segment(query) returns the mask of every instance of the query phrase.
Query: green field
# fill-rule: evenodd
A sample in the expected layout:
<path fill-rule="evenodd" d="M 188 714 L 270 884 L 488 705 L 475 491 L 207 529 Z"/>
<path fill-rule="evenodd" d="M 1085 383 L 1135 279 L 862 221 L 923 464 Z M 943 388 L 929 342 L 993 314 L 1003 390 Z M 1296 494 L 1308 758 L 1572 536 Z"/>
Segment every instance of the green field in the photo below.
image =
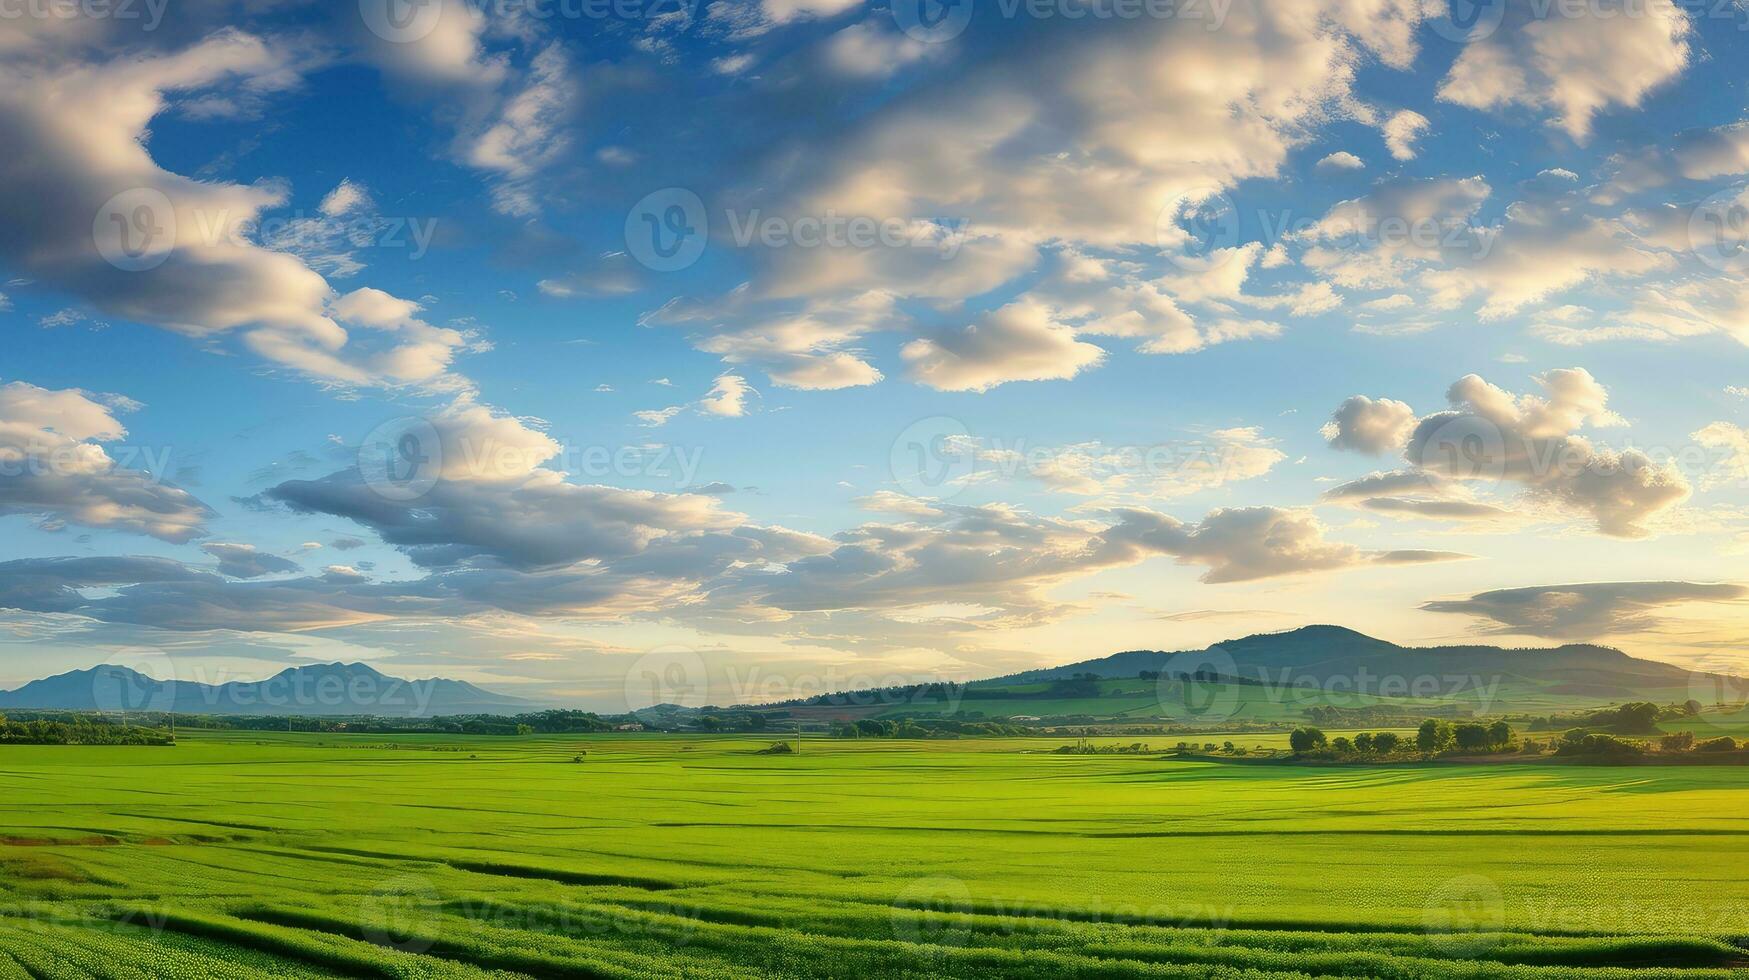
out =
<path fill-rule="evenodd" d="M 1059 740 L 800 741 L 795 755 L 756 754 L 767 741 L 654 736 L 486 738 L 205 734 L 170 748 L 15 746 L 0 749 L 0 978 L 125 977 L 1069 976 L 1690 977 L 1742 975 L 1749 921 L 1749 782 L 1736 766 L 1427 765 L 1368 769 L 1180 761 L 1152 755 L 1049 755 Z"/>

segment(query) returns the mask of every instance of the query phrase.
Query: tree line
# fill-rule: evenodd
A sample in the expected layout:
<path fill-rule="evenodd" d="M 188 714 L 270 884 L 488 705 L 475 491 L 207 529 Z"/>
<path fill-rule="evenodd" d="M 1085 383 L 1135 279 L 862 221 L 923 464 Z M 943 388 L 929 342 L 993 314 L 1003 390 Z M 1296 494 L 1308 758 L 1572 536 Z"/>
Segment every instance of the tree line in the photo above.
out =
<path fill-rule="evenodd" d="M 168 731 L 137 726 L 100 723 L 89 718 L 77 718 L 66 721 L 39 719 L 14 721 L 0 715 L 0 744 L 71 745 L 123 745 L 158 746 L 175 744 L 175 736 Z"/>

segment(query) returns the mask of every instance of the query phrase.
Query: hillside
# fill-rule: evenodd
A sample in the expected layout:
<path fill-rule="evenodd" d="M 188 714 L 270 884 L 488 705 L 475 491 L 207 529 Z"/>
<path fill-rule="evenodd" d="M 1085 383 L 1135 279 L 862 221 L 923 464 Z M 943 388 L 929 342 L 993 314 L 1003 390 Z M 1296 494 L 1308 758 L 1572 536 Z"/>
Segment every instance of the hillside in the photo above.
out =
<path fill-rule="evenodd" d="M 838 714 L 848 717 L 927 715 L 987 718 L 1218 721 L 1272 724 L 1301 721 L 1320 708 L 1375 716 L 1552 714 L 1630 701 L 1682 702 L 1721 688 L 1711 678 L 1671 664 L 1636 658 L 1614 648 L 1579 643 L 1539 649 L 1512 649 L 1482 645 L 1409 648 L 1337 626 L 1311 626 L 1279 633 L 1256 634 L 1193 651 L 1132 651 L 955 686 L 933 685 L 812 699 L 809 704 L 792 706 L 801 716 Z M 1733 681 L 1725 690 L 1744 689 Z"/>
<path fill-rule="evenodd" d="M 1092 673 L 1100 677 L 1137 677 L 1141 671 L 1159 671 L 1176 662 L 1193 667 L 1201 660 L 1213 665 L 1231 663 L 1238 677 L 1262 681 L 1279 680 L 1285 670 L 1294 677 L 1331 678 L 1439 677 L 1482 674 L 1503 675 L 1505 680 L 1533 682 L 1557 692 L 1587 697 L 1640 698 L 1646 687 L 1688 686 L 1691 672 L 1672 664 L 1636 658 L 1614 648 L 1574 643 L 1551 648 L 1515 649 L 1481 645 L 1408 648 L 1341 627 L 1317 625 L 1279 633 L 1255 634 L 1197 651 L 1131 651 L 1056 667 L 1030 671 L 978 683 L 1025 684 Z"/>
<path fill-rule="evenodd" d="M 172 711 L 183 713 L 267 715 L 372 715 L 396 717 L 491 713 L 511 714 L 530 710 L 535 706 L 525 700 L 491 692 L 462 681 L 440 678 L 409 680 L 386 675 L 363 663 L 291 667 L 265 680 L 233 682 L 217 685 L 179 680 L 156 680 L 124 666 L 106 665 L 64 673 L 29 683 L 14 691 L 0 693 L 0 708 L 114 711 Z"/>

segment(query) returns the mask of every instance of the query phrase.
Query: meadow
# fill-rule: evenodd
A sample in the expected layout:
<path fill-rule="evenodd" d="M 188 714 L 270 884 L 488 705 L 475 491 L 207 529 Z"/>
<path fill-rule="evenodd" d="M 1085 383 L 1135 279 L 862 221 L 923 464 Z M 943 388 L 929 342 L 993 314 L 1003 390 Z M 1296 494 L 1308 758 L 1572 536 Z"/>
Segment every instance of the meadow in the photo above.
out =
<path fill-rule="evenodd" d="M 762 754 L 770 740 L 642 735 L 502 738 L 188 733 L 173 747 L 0 746 L 0 978 L 990 976 L 1704 978 L 1742 975 L 1749 954 L 1749 789 L 1740 766 L 1618 767 L 1546 763 L 1335 768 L 1180 760 L 1144 755 L 1051 755 L 1062 739 L 903 741 L 797 740 L 794 754 Z M 1238 744 L 1266 744 L 1274 735 L 1233 735 Z"/>

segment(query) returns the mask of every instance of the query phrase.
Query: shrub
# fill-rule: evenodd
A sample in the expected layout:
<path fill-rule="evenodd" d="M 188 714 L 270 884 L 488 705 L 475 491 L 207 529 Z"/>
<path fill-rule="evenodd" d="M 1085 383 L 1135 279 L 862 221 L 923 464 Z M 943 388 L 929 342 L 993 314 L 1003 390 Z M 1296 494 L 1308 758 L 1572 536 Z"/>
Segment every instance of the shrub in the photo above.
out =
<path fill-rule="evenodd" d="M 1372 735 L 1372 743 L 1374 750 L 1382 754 L 1389 754 L 1397 749 L 1401 741 L 1400 737 L 1392 732 L 1381 732 Z"/>
<path fill-rule="evenodd" d="M 1726 752 L 1735 751 L 1738 747 L 1736 740 L 1729 736 L 1722 736 L 1701 743 L 1695 747 L 1697 751 L 1708 752 Z"/>
<path fill-rule="evenodd" d="M 1619 738 L 1613 735 L 1598 733 L 1579 734 L 1579 738 L 1572 738 L 1573 733 L 1568 734 L 1556 754 L 1567 755 L 1591 755 L 1609 757 L 1626 757 L 1643 755 L 1645 751 L 1644 745 L 1638 742 Z"/>
<path fill-rule="evenodd" d="M 1356 751 L 1364 753 L 1369 753 L 1373 751 L 1374 747 L 1374 737 L 1372 734 L 1363 732 L 1356 735 L 1353 741 L 1353 746 Z"/>
<path fill-rule="evenodd" d="M 1347 754 L 1354 752 L 1355 746 L 1348 737 L 1339 736 L 1331 742 L 1331 748 L 1338 753 Z"/>
<path fill-rule="evenodd" d="M 1664 752 L 1680 753 L 1692 750 L 1695 745 L 1695 735 L 1691 732 L 1679 732 L 1667 735 L 1660 740 L 1660 750 Z"/>

